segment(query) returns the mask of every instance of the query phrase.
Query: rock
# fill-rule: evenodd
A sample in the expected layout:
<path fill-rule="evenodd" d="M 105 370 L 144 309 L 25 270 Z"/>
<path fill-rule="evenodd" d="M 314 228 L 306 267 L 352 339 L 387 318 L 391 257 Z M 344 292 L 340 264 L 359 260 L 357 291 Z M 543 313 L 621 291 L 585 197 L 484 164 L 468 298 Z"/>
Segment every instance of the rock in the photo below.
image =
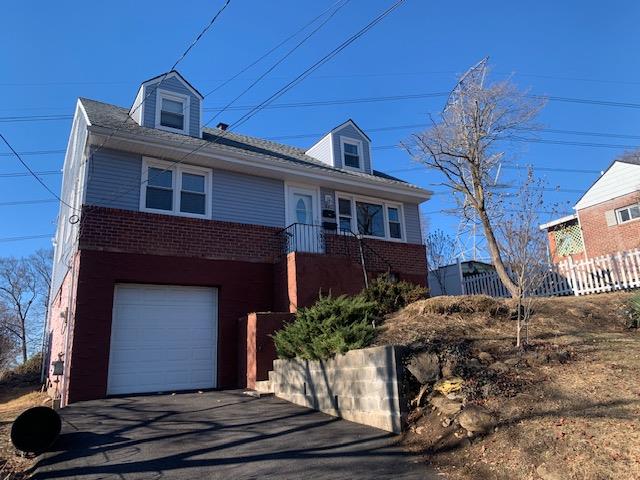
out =
<path fill-rule="evenodd" d="M 447 416 L 451 416 L 457 414 L 462 408 L 462 402 L 454 400 L 452 400 L 440 395 L 436 395 L 430 399 L 430 403 L 441 413 Z"/>
<path fill-rule="evenodd" d="M 439 360 L 436 354 L 428 352 L 422 352 L 415 355 L 410 361 L 407 366 L 408 370 L 422 385 L 436 381 L 440 375 L 440 367 Z"/>
<path fill-rule="evenodd" d="M 495 362 L 490 365 L 489 364 L 489 369 L 499 373 L 506 373 L 509 369 L 509 368 L 505 363 L 501 362 L 497 361 L 499 362 Z"/>
<path fill-rule="evenodd" d="M 496 423 L 495 419 L 491 413 L 483 407 L 472 405 L 465 408 L 461 413 L 458 418 L 460 425 L 469 432 L 478 433 L 484 433 L 492 429 Z"/>
<path fill-rule="evenodd" d="M 465 363 L 465 367 L 469 369 L 474 370 L 481 369 L 482 367 L 481 363 L 480 362 L 477 358 L 471 358 Z"/>
<path fill-rule="evenodd" d="M 455 371 L 457 366 L 457 362 L 453 360 L 449 359 L 443 363 L 442 368 L 442 376 L 446 378 L 447 377 L 451 377 L 455 376 Z"/>
<path fill-rule="evenodd" d="M 564 480 L 565 476 L 552 469 L 547 465 L 543 463 L 536 468 L 536 473 L 540 476 L 542 480 Z"/>
<path fill-rule="evenodd" d="M 444 395 L 448 395 L 449 393 L 461 391 L 464 381 L 461 377 L 452 377 L 450 378 L 446 378 L 439 381 L 434 384 L 434 391 L 438 391 Z"/>
<path fill-rule="evenodd" d="M 479 361 L 484 362 L 482 363 L 490 364 L 494 362 L 494 358 L 493 357 L 490 353 L 482 351 L 478 353 L 477 357 Z"/>
<path fill-rule="evenodd" d="M 445 428 L 452 424 L 450 423 L 452 422 L 450 417 L 445 417 L 442 422 L 442 426 Z"/>
<path fill-rule="evenodd" d="M 564 351 L 553 351 L 549 353 L 547 357 L 550 362 L 561 363 L 566 363 L 569 359 L 570 356 L 568 352 Z"/>
<path fill-rule="evenodd" d="M 422 426 L 418 426 L 420 427 L 415 428 L 415 433 L 418 435 L 422 435 L 426 429 L 426 427 Z"/>
<path fill-rule="evenodd" d="M 517 365 L 520 361 L 520 359 L 515 357 L 511 358 L 505 359 L 503 363 L 508 366 L 513 366 Z"/>

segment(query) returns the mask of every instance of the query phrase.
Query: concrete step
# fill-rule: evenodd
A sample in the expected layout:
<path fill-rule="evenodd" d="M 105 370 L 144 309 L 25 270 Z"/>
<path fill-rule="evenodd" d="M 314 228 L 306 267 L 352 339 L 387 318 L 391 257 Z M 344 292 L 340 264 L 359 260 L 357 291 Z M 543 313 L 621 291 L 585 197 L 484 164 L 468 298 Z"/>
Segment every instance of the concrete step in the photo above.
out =
<path fill-rule="evenodd" d="M 250 396 L 256 398 L 269 397 L 275 395 L 271 392 L 262 392 L 254 390 L 247 390 L 242 393 L 245 395 Z"/>
<path fill-rule="evenodd" d="M 272 381 L 268 380 L 264 380 L 262 381 L 256 381 L 255 384 L 255 390 L 261 393 L 273 393 Z"/>
<path fill-rule="evenodd" d="M 275 383 L 276 379 L 276 374 L 274 370 L 268 372 L 268 379 L 272 384 Z"/>

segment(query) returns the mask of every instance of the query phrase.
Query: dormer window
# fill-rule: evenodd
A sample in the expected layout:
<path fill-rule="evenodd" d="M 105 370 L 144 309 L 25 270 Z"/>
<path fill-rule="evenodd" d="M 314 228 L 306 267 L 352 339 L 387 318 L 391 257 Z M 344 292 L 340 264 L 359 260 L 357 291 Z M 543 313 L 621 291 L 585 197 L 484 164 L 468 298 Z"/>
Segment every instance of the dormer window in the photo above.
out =
<path fill-rule="evenodd" d="M 363 170 L 362 153 L 362 142 L 358 140 L 342 137 L 341 138 L 341 146 L 343 161 L 343 165 L 345 168 Z"/>
<path fill-rule="evenodd" d="M 184 96 L 173 92 L 168 92 L 160 90 L 158 94 L 156 110 L 156 127 L 162 129 L 178 133 L 189 133 L 189 97 L 185 95 Z"/>

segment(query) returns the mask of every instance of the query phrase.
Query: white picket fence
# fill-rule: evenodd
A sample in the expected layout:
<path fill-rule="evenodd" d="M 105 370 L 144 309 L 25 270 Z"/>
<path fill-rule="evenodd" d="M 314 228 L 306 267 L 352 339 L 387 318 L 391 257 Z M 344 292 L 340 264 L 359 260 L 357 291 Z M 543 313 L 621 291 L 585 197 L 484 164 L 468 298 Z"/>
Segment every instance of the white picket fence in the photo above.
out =
<path fill-rule="evenodd" d="M 583 295 L 636 288 L 640 288 L 640 249 L 627 251 L 574 262 L 570 258 L 550 267 L 549 271 L 540 288 L 534 292 L 535 296 Z M 465 277 L 462 282 L 464 294 L 483 294 L 495 297 L 506 297 L 510 296 L 495 272 L 488 272 Z"/>

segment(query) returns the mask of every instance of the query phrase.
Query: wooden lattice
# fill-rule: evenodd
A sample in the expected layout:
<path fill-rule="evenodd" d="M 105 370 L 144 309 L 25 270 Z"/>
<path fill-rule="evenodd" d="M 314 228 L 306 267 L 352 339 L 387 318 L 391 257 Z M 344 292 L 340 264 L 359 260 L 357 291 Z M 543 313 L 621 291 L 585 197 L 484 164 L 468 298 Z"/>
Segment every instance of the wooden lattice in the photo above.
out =
<path fill-rule="evenodd" d="M 582 252 L 584 248 L 582 234 L 579 224 L 574 224 L 555 230 L 554 232 L 557 254 L 559 256 L 567 256 L 573 254 Z"/>

